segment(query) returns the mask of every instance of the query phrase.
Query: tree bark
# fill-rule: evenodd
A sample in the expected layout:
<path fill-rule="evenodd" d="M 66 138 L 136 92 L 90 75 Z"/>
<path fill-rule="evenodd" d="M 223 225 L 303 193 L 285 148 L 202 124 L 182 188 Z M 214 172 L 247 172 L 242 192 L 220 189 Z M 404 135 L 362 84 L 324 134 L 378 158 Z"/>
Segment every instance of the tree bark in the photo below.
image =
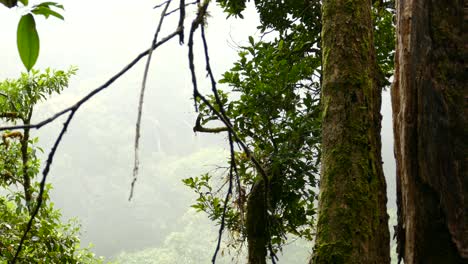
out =
<path fill-rule="evenodd" d="M 463 26 L 467 24 L 466 16 L 468 12 L 464 8 L 462 0 L 431 1 L 427 0 L 398 0 L 397 5 L 397 44 L 394 85 L 392 91 L 393 120 L 395 141 L 395 153 L 397 168 L 397 194 L 398 216 L 397 237 L 399 259 L 403 258 L 406 264 L 421 263 L 468 263 L 468 204 L 467 131 L 466 118 L 468 114 L 466 104 L 468 96 L 466 85 L 466 71 L 463 59 L 467 58 L 466 33 L 463 37 Z"/>
<path fill-rule="evenodd" d="M 322 10 L 323 85 L 322 90 L 323 117 L 322 146 L 322 162 L 317 232 L 314 255 L 310 263 L 361 263 L 375 263 L 382 264 L 390 262 L 388 219 L 386 208 L 386 185 L 382 168 L 380 135 L 381 123 L 380 107 L 381 103 L 381 88 L 377 83 L 377 67 L 373 42 L 373 29 L 371 19 L 371 2 L 363 0 L 324 0 Z"/>
<path fill-rule="evenodd" d="M 265 185 L 263 180 L 260 180 L 254 184 L 251 192 L 250 192 L 247 204 L 247 210 L 246 225 L 248 245 L 248 264 L 266 264 L 267 246 L 269 240 L 267 226 L 267 207 L 265 199 Z"/>

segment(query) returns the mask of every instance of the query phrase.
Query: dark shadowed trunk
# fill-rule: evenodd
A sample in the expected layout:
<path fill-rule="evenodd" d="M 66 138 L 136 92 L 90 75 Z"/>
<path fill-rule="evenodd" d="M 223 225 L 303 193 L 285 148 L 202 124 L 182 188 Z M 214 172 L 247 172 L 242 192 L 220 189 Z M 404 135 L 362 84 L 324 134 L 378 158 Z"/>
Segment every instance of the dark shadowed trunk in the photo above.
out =
<path fill-rule="evenodd" d="M 319 214 L 316 242 L 312 263 L 373 263 L 384 264 L 390 262 L 388 219 L 386 208 L 386 186 L 382 168 L 380 135 L 381 123 L 380 107 L 381 103 L 381 87 L 377 86 L 376 77 L 377 67 L 373 42 L 373 29 L 371 21 L 371 2 L 364 0 L 347 1 L 343 0 L 324 0 L 322 11 L 322 23 L 323 75 L 322 98 L 323 110 L 322 171 L 320 187 Z"/>
<path fill-rule="evenodd" d="M 426 0 L 399 0 L 397 4 L 397 44 L 395 81 L 392 90 L 392 99 L 395 141 L 395 155 L 397 163 L 397 187 L 398 221 L 397 233 L 399 257 L 404 259 L 406 264 L 425 263 L 468 263 L 468 206 L 467 129 L 466 118 L 467 114 L 466 101 L 468 97 L 467 88 L 466 67 L 463 60 L 467 58 L 466 33 L 463 37 L 463 26 L 466 30 L 466 9 L 464 18 L 463 0 L 430 1 Z"/>
<path fill-rule="evenodd" d="M 248 264 L 266 264 L 267 246 L 269 239 L 267 229 L 266 209 L 265 196 L 265 188 L 263 180 L 260 180 L 254 184 L 249 196 L 247 204 L 247 214 L 246 223 L 248 246 Z"/>

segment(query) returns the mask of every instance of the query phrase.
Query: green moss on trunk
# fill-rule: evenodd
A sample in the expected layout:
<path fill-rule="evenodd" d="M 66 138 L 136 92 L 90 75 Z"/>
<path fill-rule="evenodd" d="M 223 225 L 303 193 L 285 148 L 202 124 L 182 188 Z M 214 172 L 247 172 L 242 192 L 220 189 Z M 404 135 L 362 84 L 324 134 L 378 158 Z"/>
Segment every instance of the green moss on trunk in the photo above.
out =
<path fill-rule="evenodd" d="M 263 180 L 260 180 L 255 183 L 249 196 L 247 206 L 247 214 L 246 223 L 248 246 L 248 264 L 266 264 L 267 248 L 267 244 L 269 240 L 267 230 L 267 226 L 265 196 L 265 188 Z"/>
<path fill-rule="evenodd" d="M 380 135 L 381 121 L 380 111 L 381 97 L 381 88 L 377 86 L 376 77 L 377 69 L 373 44 L 370 1 L 358 0 L 324 0 L 322 20 L 323 26 L 322 33 L 323 61 L 324 69 L 322 93 L 322 101 L 326 103 L 323 116 L 322 165 L 317 236 L 312 263 L 390 263 L 388 217 L 386 210 L 386 186 L 382 168 Z"/>

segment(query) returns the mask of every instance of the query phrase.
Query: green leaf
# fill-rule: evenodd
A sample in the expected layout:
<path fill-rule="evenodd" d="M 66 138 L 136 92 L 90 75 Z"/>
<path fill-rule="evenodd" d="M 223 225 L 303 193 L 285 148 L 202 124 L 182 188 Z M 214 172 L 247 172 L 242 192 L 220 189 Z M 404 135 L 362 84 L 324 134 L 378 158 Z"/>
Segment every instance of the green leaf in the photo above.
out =
<path fill-rule="evenodd" d="M 254 40 L 252 36 L 247 37 L 249 38 L 249 41 L 252 46 L 254 46 Z"/>
<path fill-rule="evenodd" d="M 37 15 L 43 15 L 46 19 L 50 16 L 53 16 L 59 19 L 64 20 L 64 17 L 60 14 L 57 12 L 52 10 L 48 7 L 44 6 L 38 6 L 31 11 L 31 12 Z"/>
<path fill-rule="evenodd" d="M 64 10 L 64 9 L 63 5 L 59 4 L 55 2 L 45 2 L 41 3 L 35 6 L 36 7 L 43 6 L 50 7 L 48 6 L 53 6 L 61 9 Z"/>
<path fill-rule="evenodd" d="M 278 48 L 280 50 L 282 50 L 284 45 L 284 41 L 282 39 L 279 41 Z"/>
<path fill-rule="evenodd" d="M 15 6 L 16 6 L 17 2 L 16 0 L 0 0 L 0 3 L 4 4 L 6 7 L 11 8 Z"/>
<path fill-rule="evenodd" d="M 17 32 L 17 45 L 20 56 L 23 63 L 28 72 L 30 71 L 35 64 L 37 60 L 39 53 L 40 46 L 38 33 L 37 33 L 35 21 L 33 15 L 27 14 L 22 17 L 19 22 Z"/>
<path fill-rule="evenodd" d="M 27 0 L 19 0 L 19 2 L 20 2 L 25 6 L 27 6 L 29 1 Z"/>

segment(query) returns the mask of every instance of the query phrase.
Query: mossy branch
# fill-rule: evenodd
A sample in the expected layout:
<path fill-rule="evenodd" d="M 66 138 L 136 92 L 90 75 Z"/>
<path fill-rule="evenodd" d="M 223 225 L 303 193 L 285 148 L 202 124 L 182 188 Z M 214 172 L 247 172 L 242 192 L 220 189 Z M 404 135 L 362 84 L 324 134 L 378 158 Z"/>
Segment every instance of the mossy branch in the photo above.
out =
<path fill-rule="evenodd" d="M 13 119 L 22 119 L 22 117 L 19 113 L 15 112 L 2 112 L 4 113 L 0 113 L 0 118 Z"/>
<path fill-rule="evenodd" d="M 194 128 L 193 126 L 193 130 L 194 132 L 213 133 L 218 133 L 225 132 L 229 131 L 228 127 L 219 127 L 211 128 L 203 127 L 201 124 L 201 119 L 203 118 L 199 114 L 196 120 Z"/>

